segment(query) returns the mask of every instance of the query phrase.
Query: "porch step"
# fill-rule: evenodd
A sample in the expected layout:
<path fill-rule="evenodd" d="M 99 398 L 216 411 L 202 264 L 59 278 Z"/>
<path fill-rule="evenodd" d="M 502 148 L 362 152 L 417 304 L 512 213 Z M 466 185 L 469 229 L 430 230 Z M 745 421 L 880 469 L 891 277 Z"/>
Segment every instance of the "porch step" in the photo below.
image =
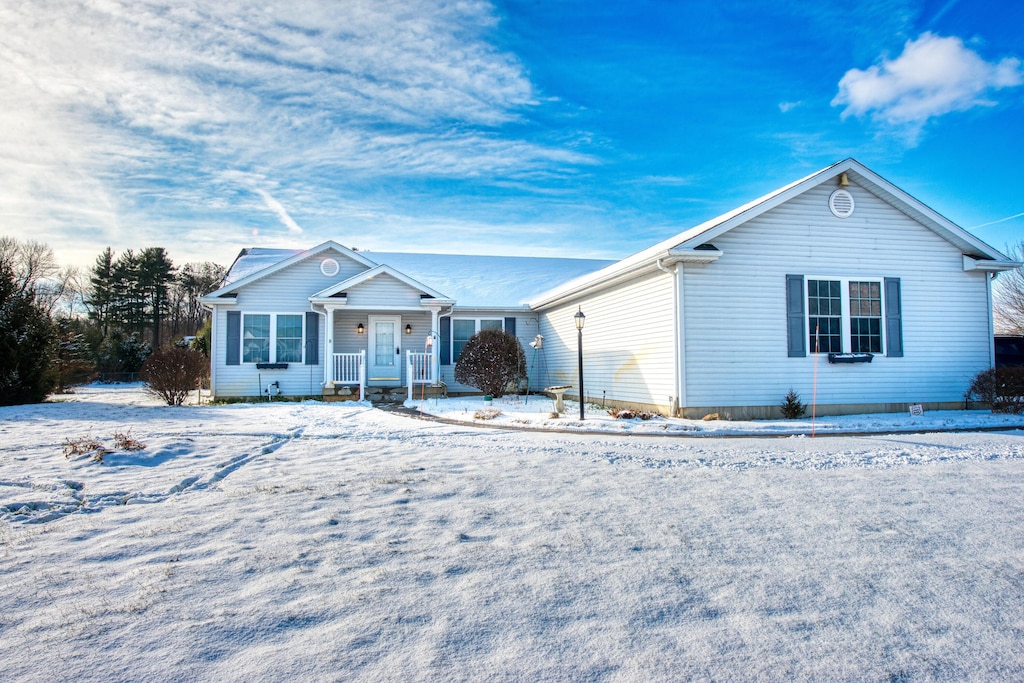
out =
<path fill-rule="evenodd" d="M 374 403 L 382 402 L 403 403 L 408 397 L 408 388 L 404 386 L 392 387 L 368 386 L 365 390 L 365 399 Z M 359 386 L 336 386 L 334 387 L 325 387 L 322 392 L 323 401 L 333 402 L 340 401 L 359 401 Z M 414 391 L 414 398 L 432 398 L 444 396 L 447 388 L 443 386 L 415 386 Z"/>

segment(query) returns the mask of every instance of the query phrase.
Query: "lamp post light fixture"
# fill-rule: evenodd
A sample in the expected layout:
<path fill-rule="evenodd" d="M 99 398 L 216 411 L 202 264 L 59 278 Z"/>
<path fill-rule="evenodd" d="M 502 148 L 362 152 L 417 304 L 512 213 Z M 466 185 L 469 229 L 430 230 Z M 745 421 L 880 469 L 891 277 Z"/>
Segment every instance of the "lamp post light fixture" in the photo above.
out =
<path fill-rule="evenodd" d="M 581 421 L 585 419 L 584 412 L 584 404 L 585 398 L 584 388 L 583 365 L 582 331 L 585 323 L 585 317 L 580 307 L 574 317 L 575 326 L 578 332 L 578 371 L 579 387 L 580 419 Z"/>

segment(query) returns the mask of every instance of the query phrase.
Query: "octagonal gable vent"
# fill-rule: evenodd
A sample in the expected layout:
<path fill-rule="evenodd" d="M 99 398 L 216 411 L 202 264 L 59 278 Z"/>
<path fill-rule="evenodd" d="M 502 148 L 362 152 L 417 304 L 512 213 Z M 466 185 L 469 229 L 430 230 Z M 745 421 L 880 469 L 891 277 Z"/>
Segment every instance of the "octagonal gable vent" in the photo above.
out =
<path fill-rule="evenodd" d="M 848 218 L 853 214 L 855 206 L 853 197 L 847 190 L 841 189 L 837 189 L 829 196 L 829 207 L 832 214 L 839 218 Z"/>

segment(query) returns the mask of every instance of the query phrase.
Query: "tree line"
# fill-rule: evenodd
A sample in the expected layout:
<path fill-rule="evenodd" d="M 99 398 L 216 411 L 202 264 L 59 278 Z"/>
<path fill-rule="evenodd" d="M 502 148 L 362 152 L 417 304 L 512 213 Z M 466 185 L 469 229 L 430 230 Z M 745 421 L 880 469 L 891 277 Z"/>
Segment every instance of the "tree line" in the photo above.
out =
<path fill-rule="evenodd" d="M 41 401 L 51 392 L 96 378 L 117 380 L 132 378 L 152 351 L 172 345 L 182 345 L 185 337 L 194 338 L 193 346 L 205 352 L 204 339 L 208 345 L 208 316 L 198 298 L 220 286 L 226 268 L 211 262 L 189 263 L 177 268 L 161 246 L 117 253 L 107 247 L 88 270 L 58 266 L 51 248 L 42 243 L 0 236 L 0 405 Z"/>

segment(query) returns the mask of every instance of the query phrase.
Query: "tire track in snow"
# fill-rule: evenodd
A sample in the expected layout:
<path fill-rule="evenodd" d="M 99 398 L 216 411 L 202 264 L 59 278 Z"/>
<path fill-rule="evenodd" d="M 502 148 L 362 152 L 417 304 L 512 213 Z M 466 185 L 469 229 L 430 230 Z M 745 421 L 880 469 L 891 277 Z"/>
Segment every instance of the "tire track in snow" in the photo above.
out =
<path fill-rule="evenodd" d="M 163 493 L 152 493 L 121 491 L 87 494 L 81 482 L 63 480 L 44 487 L 37 484 L 13 481 L 0 481 L 0 486 L 44 490 L 57 495 L 63 494 L 69 498 L 61 501 L 45 500 L 25 501 L 0 505 L 0 521 L 34 524 L 49 522 L 73 514 L 97 513 L 107 508 L 123 505 L 160 503 L 177 494 L 204 490 L 221 481 L 237 470 L 262 457 L 271 454 L 302 436 L 305 430 L 304 426 L 299 426 L 282 435 L 274 435 L 269 443 L 219 463 L 211 474 L 189 476 Z"/>

